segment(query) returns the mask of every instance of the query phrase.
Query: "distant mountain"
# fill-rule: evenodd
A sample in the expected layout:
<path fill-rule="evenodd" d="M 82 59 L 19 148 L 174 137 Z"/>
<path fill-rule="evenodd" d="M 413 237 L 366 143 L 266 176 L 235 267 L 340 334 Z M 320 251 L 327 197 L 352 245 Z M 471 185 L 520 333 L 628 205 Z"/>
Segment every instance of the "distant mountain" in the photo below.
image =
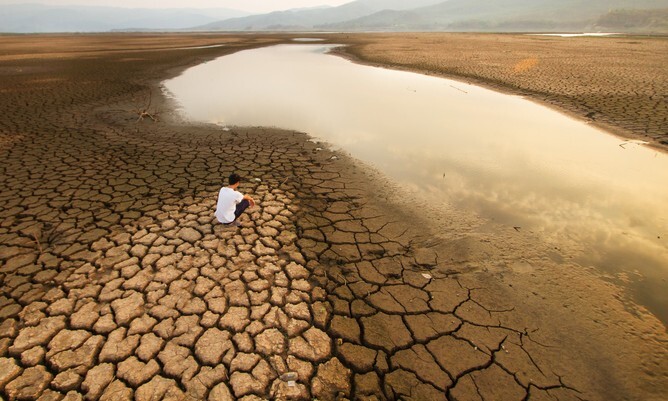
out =
<path fill-rule="evenodd" d="M 213 9 L 133 9 L 113 7 L 75 6 L 49 6 L 37 4 L 0 5 L 0 32 L 17 33 L 76 32 L 103 32 L 112 30 L 137 29 L 169 30 L 187 28 L 226 19 L 248 15 L 248 13 L 235 10 L 221 8 Z"/>
<path fill-rule="evenodd" d="M 582 30 L 594 26 L 601 17 L 612 10 L 643 10 L 668 8 L 668 0 L 481 0 L 448 0 L 435 5 L 400 11 L 382 11 L 366 16 L 338 23 L 317 25 L 314 29 L 343 31 L 360 30 L 430 30 L 453 31 L 539 31 Z"/>
<path fill-rule="evenodd" d="M 225 20 L 193 28 L 195 30 L 251 31 L 276 30 L 312 30 L 315 26 L 340 23 L 372 14 L 384 10 L 405 10 L 437 4 L 444 0 L 358 0 L 335 7 L 310 9 L 296 9 L 269 13 Z"/>
<path fill-rule="evenodd" d="M 599 30 L 604 30 L 614 32 L 668 32 L 668 8 L 663 9 L 645 10 L 613 10 L 598 18 L 594 25 Z"/>
<path fill-rule="evenodd" d="M 421 31 L 493 31 L 498 32 L 549 31 L 603 31 L 668 33 L 668 0 L 365 0 L 357 0 L 335 7 L 323 7 L 305 8 L 255 15 L 228 9 L 132 9 L 113 7 L 67 6 L 48 6 L 36 4 L 0 6 L 0 32 L 26 33 L 31 32 L 89 32 L 171 30 L 188 31 Z"/>

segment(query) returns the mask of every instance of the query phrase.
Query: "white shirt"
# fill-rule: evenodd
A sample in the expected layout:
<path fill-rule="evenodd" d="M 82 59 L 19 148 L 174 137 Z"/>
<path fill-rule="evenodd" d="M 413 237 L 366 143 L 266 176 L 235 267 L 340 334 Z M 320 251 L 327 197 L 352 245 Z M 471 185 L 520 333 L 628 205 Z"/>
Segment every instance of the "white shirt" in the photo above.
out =
<path fill-rule="evenodd" d="M 235 219 L 235 215 L 236 205 L 243 200 L 243 194 L 228 187 L 222 187 L 219 193 L 215 215 L 219 222 L 227 224 L 233 222 Z"/>

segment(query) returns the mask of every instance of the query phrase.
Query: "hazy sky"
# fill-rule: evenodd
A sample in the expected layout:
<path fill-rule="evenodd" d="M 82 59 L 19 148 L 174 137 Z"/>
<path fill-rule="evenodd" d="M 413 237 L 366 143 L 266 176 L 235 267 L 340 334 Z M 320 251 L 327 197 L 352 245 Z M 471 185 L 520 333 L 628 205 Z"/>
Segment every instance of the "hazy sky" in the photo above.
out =
<path fill-rule="evenodd" d="M 0 5 L 27 3 L 38 3 L 52 5 L 73 5 L 106 6 L 142 8 L 228 8 L 252 12 L 265 12 L 279 10 L 284 10 L 292 8 L 328 5 L 335 6 L 350 2 L 353 0 L 0 0 Z"/>

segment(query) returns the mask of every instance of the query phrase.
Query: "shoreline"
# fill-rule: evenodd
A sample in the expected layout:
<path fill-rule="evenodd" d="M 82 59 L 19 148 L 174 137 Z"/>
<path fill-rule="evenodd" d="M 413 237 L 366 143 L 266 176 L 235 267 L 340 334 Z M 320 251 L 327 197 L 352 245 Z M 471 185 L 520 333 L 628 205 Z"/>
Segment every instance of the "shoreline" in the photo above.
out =
<path fill-rule="evenodd" d="M 400 70 L 441 77 L 476 85 L 499 92 L 523 97 L 575 119 L 582 121 L 623 140 L 641 140 L 649 142 L 647 146 L 663 152 L 668 152 L 668 136 L 665 125 L 660 122 L 647 132 L 630 128 L 628 124 L 637 125 L 642 117 L 623 111 L 620 118 L 613 113 L 596 110 L 596 105 L 584 106 L 591 101 L 584 95 L 584 100 L 575 100 L 575 95 L 537 90 L 542 87 L 562 89 L 567 77 L 560 73 L 552 77 L 539 73 L 528 77 L 526 82 L 515 80 L 517 76 L 542 67 L 540 52 L 545 50 L 524 35 L 518 34 L 417 33 L 403 35 L 411 39 L 402 41 L 402 35 L 376 33 L 368 36 L 351 34 L 342 39 L 348 48 L 335 49 L 332 53 L 360 64 Z M 450 56 L 446 47 L 440 49 L 446 53 L 431 54 L 429 48 L 415 45 L 420 38 L 431 44 L 438 45 L 438 40 L 448 43 L 460 43 L 472 38 L 478 38 L 478 44 L 482 46 L 504 39 L 497 50 L 484 49 L 480 51 L 474 48 L 469 49 L 474 55 L 459 63 L 452 58 L 461 56 L 463 50 L 457 47 Z M 634 39 L 635 35 L 621 35 L 614 37 L 590 38 L 574 38 L 583 41 L 627 40 Z M 579 50 L 564 46 L 556 57 L 576 57 Z M 572 38 L 550 38 L 541 41 L 557 46 Z M 580 65 L 574 65 L 573 75 L 585 77 L 588 72 Z M 414 45 L 412 58 L 403 57 L 398 49 L 404 49 Z M 648 90 L 646 82 L 634 77 L 632 84 L 638 84 L 640 92 Z M 517 46 L 536 47 L 532 50 L 521 49 L 516 57 L 503 55 L 513 52 Z M 653 88 L 652 96 L 660 106 L 661 89 Z M 644 40 L 652 40 L 668 47 L 666 38 L 659 36 Z M 475 71 L 476 63 L 489 69 L 482 73 Z M 659 111 L 661 117 L 668 112 L 664 101 Z M 628 88 L 620 88 L 619 96 L 634 91 Z M 635 60 L 632 68 L 638 68 L 643 61 Z M 661 55 L 651 60 L 660 63 Z M 461 64 L 469 62 L 470 69 Z M 515 75 L 507 73 L 516 69 Z M 546 84 L 540 84 L 539 80 L 545 80 Z M 591 44 L 583 44 L 585 49 Z M 510 50 L 498 50 L 505 47 Z M 614 46 L 607 51 L 614 51 Z M 621 104 L 617 109 L 624 108 Z"/>
<path fill-rule="evenodd" d="M 170 75 L 223 52 L 215 48 L 202 55 L 150 55 L 133 71 L 113 70 L 116 82 L 99 76 L 98 67 L 122 60 L 110 55 L 85 65 L 71 64 L 73 77 L 92 69 L 83 79 L 96 83 L 68 88 L 59 69 L 3 89 L 10 100 L 0 106 L 20 110 L 15 99 L 38 100 L 50 92 L 55 99 L 35 117 L 26 109 L 0 122 L 4 139 L 16 142 L 2 151 L 7 161 L 0 199 L 1 237 L 0 362 L 7 373 L 0 381 L 0 392 L 8 396 L 70 395 L 139 397 L 150 394 L 211 400 L 221 396 L 333 400 L 341 394 L 352 399 L 398 399 L 412 396 L 422 399 L 464 398 L 480 394 L 508 399 L 541 396 L 563 399 L 659 399 L 668 392 L 666 329 L 645 311 L 629 309 L 617 287 L 603 282 L 598 274 L 570 263 L 545 260 L 546 242 L 534 234 L 509 232 L 491 223 L 448 209 L 433 232 L 422 216 L 404 211 L 396 190 L 376 172 L 343 154 L 322 150 L 304 134 L 259 127 L 231 127 L 229 133 L 216 126 L 167 119 L 136 121 L 147 85 L 156 89 Z M 229 230 L 213 223 L 212 210 L 220 177 L 234 167 L 251 179 L 241 188 L 256 195 L 261 207 L 242 220 L 241 229 Z M 288 371 L 298 371 L 297 386 L 287 387 L 279 376 Z M 170 107 L 160 92 L 155 111 Z M 84 356 L 77 361 L 67 359 L 68 354 Z"/>
<path fill-rule="evenodd" d="M 518 96 L 559 113 L 567 117 L 593 126 L 603 133 L 613 136 L 622 140 L 641 140 L 646 141 L 648 138 L 615 125 L 599 121 L 588 119 L 582 111 L 573 106 L 550 102 L 548 96 L 537 93 L 531 93 L 508 85 L 502 82 L 497 82 L 474 76 L 464 76 L 455 74 L 439 73 L 432 70 L 415 68 L 392 63 L 376 63 L 346 52 L 344 46 L 329 53 L 338 56 L 355 63 L 372 67 L 383 68 L 420 74 L 447 79 L 457 82 L 473 85 L 507 95 Z M 645 144 L 653 149 L 668 153 L 668 145 L 654 141 Z"/>

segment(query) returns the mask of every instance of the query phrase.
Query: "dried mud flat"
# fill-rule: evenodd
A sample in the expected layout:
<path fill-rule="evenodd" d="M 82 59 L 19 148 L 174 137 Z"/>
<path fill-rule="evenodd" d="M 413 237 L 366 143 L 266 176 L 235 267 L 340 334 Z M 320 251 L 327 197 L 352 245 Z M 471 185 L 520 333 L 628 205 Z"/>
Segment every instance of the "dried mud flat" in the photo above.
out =
<path fill-rule="evenodd" d="M 346 400 L 661 400 L 668 394 L 668 351 L 665 327 L 646 311 L 628 301 L 621 290 L 591 271 L 562 260 L 552 245 L 532 233 L 511 231 L 456 210 L 432 210 L 433 220 L 407 212 L 397 188 L 357 162 L 310 141 L 305 134 L 262 128 L 222 128 L 175 121 L 173 107 L 157 91 L 157 83 L 187 66 L 239 49 L 281 42 L 282 36 L 101 36 L 0 38 L 6 53 L 0 56 L 0 177 L 0 395 L 7 400 L 227 400 L 293 399 Z M 218 189 L 232 169 L 247 178 L 241 187 L 259 202 L 238 228 L 216 225 L 213 210 Z M 226 43 L 225 47 L 167 51 L 165 43 L 172 47 Z M 144 109 L 160 118 L 138 119 Z M 147 92 L 153 91 L 151 106 L 147 108 Z"/>

